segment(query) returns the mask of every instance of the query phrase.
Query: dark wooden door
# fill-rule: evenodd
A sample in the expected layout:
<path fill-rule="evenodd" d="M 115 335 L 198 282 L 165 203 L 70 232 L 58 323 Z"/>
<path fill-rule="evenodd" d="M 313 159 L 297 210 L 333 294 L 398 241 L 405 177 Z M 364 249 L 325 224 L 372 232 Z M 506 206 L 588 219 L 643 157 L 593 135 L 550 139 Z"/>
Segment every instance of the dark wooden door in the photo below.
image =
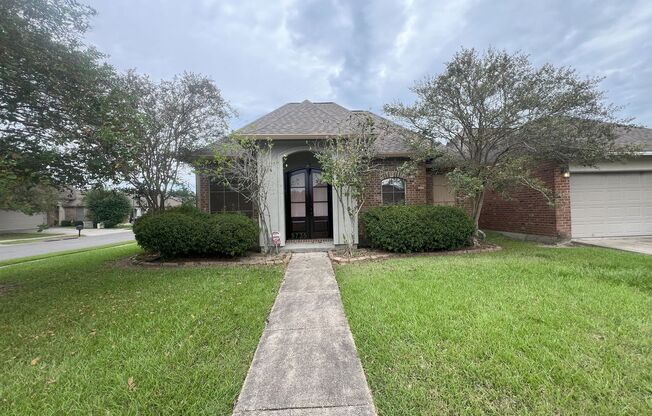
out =
<path fill-rule="evenodd" d="M 293 171 L 286 174 L 286 219 L 288 239 L 332 238 L 332 221 L 331 194 L 330 186 L 321 182 L 321 170 L 308 168 Z"/>

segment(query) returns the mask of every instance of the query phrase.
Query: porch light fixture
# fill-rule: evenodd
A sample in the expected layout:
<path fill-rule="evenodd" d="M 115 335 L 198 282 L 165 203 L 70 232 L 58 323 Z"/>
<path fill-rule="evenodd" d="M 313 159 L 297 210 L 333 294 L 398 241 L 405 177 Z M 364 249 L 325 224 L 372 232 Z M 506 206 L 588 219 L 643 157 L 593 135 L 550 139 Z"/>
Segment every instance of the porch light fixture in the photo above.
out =
<path fill-rule="evenodd" d="M 561 172 L 563 177 L 565 178 L 569 178 L 571 175 L 570 171 L 568 166 L 565 166 L 561 168 Z"/>

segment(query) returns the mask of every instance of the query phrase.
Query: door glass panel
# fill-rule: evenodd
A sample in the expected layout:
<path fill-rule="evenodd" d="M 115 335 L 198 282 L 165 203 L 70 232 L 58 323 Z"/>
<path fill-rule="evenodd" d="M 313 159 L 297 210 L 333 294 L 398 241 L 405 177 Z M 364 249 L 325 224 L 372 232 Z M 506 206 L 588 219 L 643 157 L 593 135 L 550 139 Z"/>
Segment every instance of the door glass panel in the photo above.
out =
<path fill-rule="evenodd" d="M 312 175 L 312 183 L 313 187 L 322 185 L 326 185 L 321 182 L 321 174 L 322 173 L 313 171 L 311 177 Z"/>
<path fill-rule="evenodd" d="M 306 215 L 306 208 L 305 203 L 301 202 L 302 203 L 291 203 L 291 217 L 305 217 Z"/>
<path fill-rule="evenodd" d="M 304 172 L 299 172 L 301 173 L 296 173 L 291 176 L 290 181 L 290 186 L 293 187 L 305 187 L 305 176 Z"/>
<path fill-rule="evenodd" d="M 328 203 L 326 202 L 314 202 L 313 205 L 313 215 L 316 217 L 327 217 L 328 215 Z"/>
<path fill-rule="evenodd" d="M 305 188 L 291 188 L 291 202 L 304 202 L 306 198 Z"/>
<path fill-rule="evenodd" d="M 317 188 L 313 188 L 313 200 L 316 202 L 320 202 L 327 201 L 328 199 L 328 189 L 325 187 L 315 187 Z"/>

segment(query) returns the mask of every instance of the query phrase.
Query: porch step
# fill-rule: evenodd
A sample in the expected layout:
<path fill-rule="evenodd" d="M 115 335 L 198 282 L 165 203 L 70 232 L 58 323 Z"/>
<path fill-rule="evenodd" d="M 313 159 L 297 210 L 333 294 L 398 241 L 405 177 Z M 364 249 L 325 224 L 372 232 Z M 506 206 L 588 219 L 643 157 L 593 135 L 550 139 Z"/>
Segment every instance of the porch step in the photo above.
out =
<path fill-rule="evenodd" d="M 298 253 L 317 252 L 324 252 L 335 249 L 335 246 L 332 239 L 320 239 L 318 240 L 290 240 L 286 241 L 286 245 L 283 247 L 281 247 L 281 251 Z"/>

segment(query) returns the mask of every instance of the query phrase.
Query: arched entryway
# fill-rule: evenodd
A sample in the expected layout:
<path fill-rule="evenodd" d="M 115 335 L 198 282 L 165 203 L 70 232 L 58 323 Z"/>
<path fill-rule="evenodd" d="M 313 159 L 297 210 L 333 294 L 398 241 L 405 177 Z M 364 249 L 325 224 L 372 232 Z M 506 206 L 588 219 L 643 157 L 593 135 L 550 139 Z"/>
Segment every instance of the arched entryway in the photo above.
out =
<path fill-rule="evenodd" d="M 289 240 L 304 239 L 326 239 L 333 237 L 332 212 L 332 192 L 330 186 L 322 182 L 322 173 L 318 162 L 311 152 L 298 152 L 287 157 L 284 170 L 285 176 L 285 185 L 286 235 Z"/>

